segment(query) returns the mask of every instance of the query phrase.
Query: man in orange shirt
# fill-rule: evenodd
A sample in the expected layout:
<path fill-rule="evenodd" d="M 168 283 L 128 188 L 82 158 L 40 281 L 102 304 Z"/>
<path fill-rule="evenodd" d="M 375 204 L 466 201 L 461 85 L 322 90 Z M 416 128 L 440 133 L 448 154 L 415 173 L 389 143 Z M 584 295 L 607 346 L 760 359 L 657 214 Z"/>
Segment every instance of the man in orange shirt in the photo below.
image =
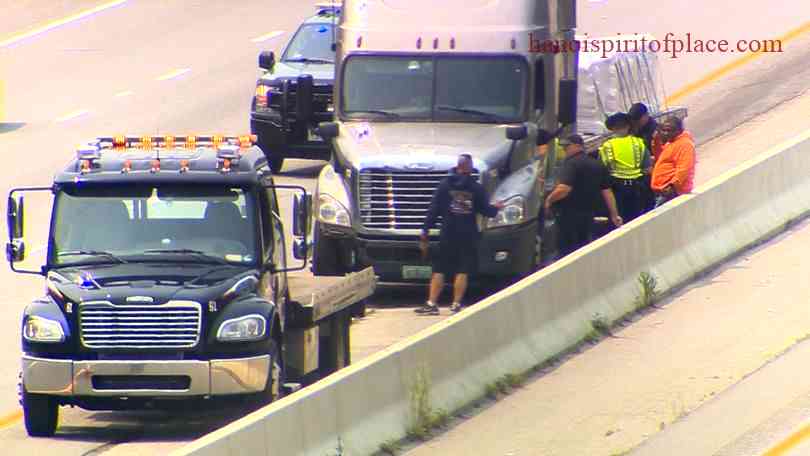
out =
<path fill-rule="evenodd" d="M 651 181 L 651 188 L 656 194 L 656 208 L 680 195 L 691 192 L 693 185 L 696 157 L 694 141 L 690 133 L 684 130 L 682 120 L 676 117 L 669 117 L 661 124 L 660 131 L 661 139 L 664 144 L 654 166 Z"/>

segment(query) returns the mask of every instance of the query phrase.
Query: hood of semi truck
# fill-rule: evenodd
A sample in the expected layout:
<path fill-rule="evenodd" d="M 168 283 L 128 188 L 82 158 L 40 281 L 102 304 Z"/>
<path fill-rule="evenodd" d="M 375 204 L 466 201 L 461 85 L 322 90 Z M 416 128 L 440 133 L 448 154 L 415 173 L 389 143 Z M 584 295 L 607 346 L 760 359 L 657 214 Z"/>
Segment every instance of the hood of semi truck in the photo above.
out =
<path fill-rule="evenodd" d="M 501 164 L 509 153 L 511 141 L 506 138 L 506 125 L 498 124 L 470 123 L 381 122 L 342 122 L 336 142 L 336 152 L 358 169 L 379 167 L 410 170 L 447 170 L 456 165 L 458 155 L 464 153 L 472 155 L 477 169 L 490 169 Z"/>

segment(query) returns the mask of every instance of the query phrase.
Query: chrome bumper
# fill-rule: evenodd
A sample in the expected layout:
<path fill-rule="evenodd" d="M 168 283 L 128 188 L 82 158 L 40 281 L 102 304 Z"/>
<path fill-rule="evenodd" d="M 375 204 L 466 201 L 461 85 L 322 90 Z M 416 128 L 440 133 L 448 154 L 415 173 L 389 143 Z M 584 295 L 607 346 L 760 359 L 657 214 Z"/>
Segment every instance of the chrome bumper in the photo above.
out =
<path fill-rule="evenodd" d="M 181 361 L 146 360 L 142 361 L 74 361 L 23 356 L 22 361 L 23 384 L 28 392 L 32 393 L 65 396 L 88 396 L 111 397 L 125 396 L 162 397 L 207 396 L 250 393 L 264 390 L 270 370 L 271 361 L 269 355 L 255 357 L 204 361 L 189 360 Z M 93 376 L 110 376 L 143 381 L 146 386 L 150 377 L 168 376 L 177 377 L 188 377 L 189 383 L 186 389 L 157 389 L 148 387 L 121 389 L 99 389 L 94 386 Z"/>

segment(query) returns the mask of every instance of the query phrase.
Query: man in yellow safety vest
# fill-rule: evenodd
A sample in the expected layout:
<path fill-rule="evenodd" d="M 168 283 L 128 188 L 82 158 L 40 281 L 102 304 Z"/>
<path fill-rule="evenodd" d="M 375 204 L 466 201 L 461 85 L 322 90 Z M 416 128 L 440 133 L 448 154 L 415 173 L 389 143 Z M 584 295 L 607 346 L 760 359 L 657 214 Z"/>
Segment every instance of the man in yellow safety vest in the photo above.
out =
<path fill-rule="evenodd" d="M 629 116 L 624 113 L 616 113 L 607 118 L 606 127 L 613 132 L 614 136 L 599 147 L 599 157 L 608 168 L 612 182 L 612 189 L 615 195 L 619 212 L 624 222 L 628 222 L 639 216 L 642 212 L 642 198 L 644 187 L 644 175 L 649 174 L 651 170 L 651 163 L 650 152 L 641 138 L 629 134 L 631 125 Z"/>

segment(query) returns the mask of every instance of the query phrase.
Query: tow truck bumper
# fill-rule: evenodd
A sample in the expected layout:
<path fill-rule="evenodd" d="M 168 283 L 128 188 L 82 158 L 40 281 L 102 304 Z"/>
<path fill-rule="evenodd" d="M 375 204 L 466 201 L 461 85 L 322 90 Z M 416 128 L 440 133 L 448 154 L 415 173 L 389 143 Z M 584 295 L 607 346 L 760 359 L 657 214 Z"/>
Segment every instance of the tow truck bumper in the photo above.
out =
<path fill-rule="evenodd" d="M 299 128 L 293 124 L 290 131 L 284 127 L 281 117 L 263 114 L 251 113 L 250 124 L 251 133 L 257 135 L 260 146 L 268 153 L 280 153 L 286 158 L 316 159 L 327 160 L 331 157 L 331 143 L 315 137 L 310 138 L 306 132 L 296 135 L 292 133 Z"/>
<path fill-rule="evenodd" d="M 270 370 L 270 355 L 265 355 L 245 358 L 202 361 L 198 360 L 166 361 L 162 360 L 127 361 L 77 361 L 36 357 L 24 355 L 22 359 L 22 378 L 26 391 L 30 393 L 64 396 L 119 397 L 123 396 L 160 397 L 211 396 L 252 393 L 264 390 Z"/>

